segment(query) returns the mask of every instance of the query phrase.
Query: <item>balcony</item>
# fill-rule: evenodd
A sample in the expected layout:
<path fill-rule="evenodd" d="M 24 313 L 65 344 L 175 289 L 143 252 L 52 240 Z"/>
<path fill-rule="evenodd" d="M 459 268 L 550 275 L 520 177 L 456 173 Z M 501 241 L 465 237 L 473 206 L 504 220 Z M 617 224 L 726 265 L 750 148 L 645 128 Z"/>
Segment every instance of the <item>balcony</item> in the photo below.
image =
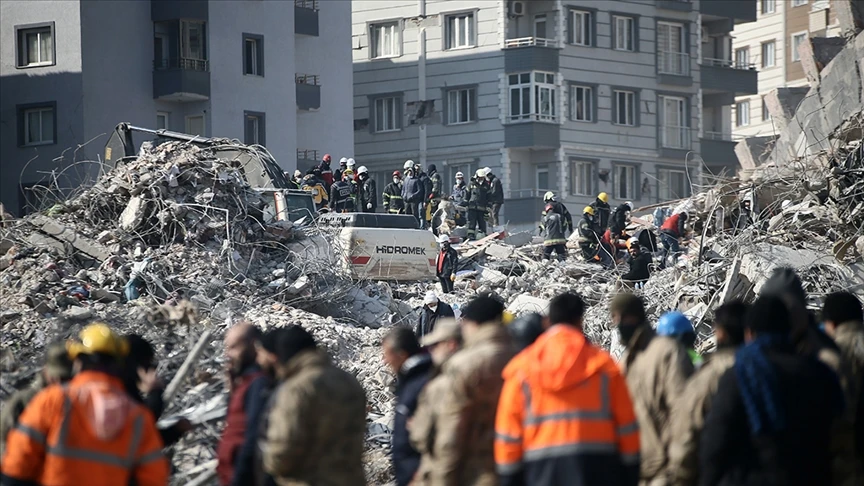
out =
<path fill-rule="evenodd" d="M 555 48 L 559 47 L 558 41 L 554 39 L 550 39 L 531 37 L 522 37 L 524 38 L 509 39 L 505 41 L 505 49 L 509 48 L 513 48 L 534 46 Z"/>
<path fill-rule="evenodd" d="M 688 86 L 692 85 L 692 80 L 690 66 L 690 54 L 685 52 L 677 52 L 659 51 L 657 54 L 657 63 L 658 83 L 681 86 Z"/>
<path fill-rule="evenodd" d="M 693 8 L 691 0 L 657 0 L 657 8 L 660 9 L 677 11 L 682 12 L 690 12 Z"/>
<path fill-rule="evenodd" d="M 207 21 L 209 14 L 209 0 L 151 0 L 150 4 L 151 8 L 151 21 L 158 22 L 181 19 L 188 20 Z"/>
<path fill-rule="evenodd" d="M 739 95 L 757 94 L 758 75 L 755 64 L 736 62 L 732 60 L 707 58 L 703 58 L 701 65 L 701 84 L 705 94 L 732 93 Z"/>
<path fill-rule="evenodd" d="M 294 22 L 295 34 L 305 35 L 319 37 L 319 17 L 318 0 L 295 0 L 294 15 Z"/>
<path fill-rule="evenodd" d="M 301 149 L 296 150 L 297 165 L 298 169 L 301 165 L 301 161 L 305 165 L 310 165 L 314 166 L 316 164 L 320 161 L 319 156 L 319 150 Z"/>
<path fill-rule="evenodd" d="M 701 0 L 699 10 L 703 17 L 703 22 L 709 22 L 723 18 L 729 18 L 734 19 L 735 24 L 757 21 L 757 0 Z"/>
<path fill-rule="evenodd" d="M 559 43 L 556 39 L 551 39 L 532 37 L 525 37 L 506 40 L 504 49 L 505 55 L 505 72 L 509 73 L 529 71 L 535 71 L 557 72 L 559 68 L 559 55 L 558 51 Z"/>
<path fill-rule="evenodd" d="M 297 107 L 302 110 L 316 110 L 320 108 L 321 102 L 321 88 L 319 84 L 319 75 L 299 74 L 298 72 L 295 76 L 296 97 Z"/>
<path fill-rule="evenodd" d="M 505 125 L 505 148 L 556 148 L 560 146 L 560 124 L 543 121 L 535 121 L 535 117 L 540 117 L 540 115 L 532 115 L 532 118 L 528 120 Z"/>
<path fill-rule="evenodd" d="M 688 151 L 692 150 L 692 128 L 685 126 L 666 125 L 658 127 L 660 140 L 659 141 L 659 156 L 668 158 L 683 159 Z"/>
<path fill-rule="evenodd" d="M 154 61 L 153 82 L 154 99 L 162 101 L 188 102 L 205 101 L 210 98 L 210 82 L 209 61 L 205 60 L 184 58 L 167 58 Z"/>

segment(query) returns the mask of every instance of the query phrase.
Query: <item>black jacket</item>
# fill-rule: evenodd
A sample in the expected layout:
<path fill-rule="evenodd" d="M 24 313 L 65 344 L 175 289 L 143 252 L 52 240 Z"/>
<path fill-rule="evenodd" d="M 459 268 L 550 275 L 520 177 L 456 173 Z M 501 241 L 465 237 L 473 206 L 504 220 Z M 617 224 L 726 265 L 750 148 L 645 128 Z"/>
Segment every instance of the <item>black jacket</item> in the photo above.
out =
<path fill-rule="evenodd" d="M 622 281 L 637 282 L 642 282 L 648 280 L 649 276 L 649 267 L 652 262 L 651 254 L 646 251 L 641 251 L 637 257 L 631 259 L 629 263 L 630 267 L 628 272 L 621 277 Z"/>
<path fill-rule="evenodd" d="M 626 227 L 626 220 L 627 212 L 631 210 L 626 204 L 620 204 L 611 215 L 611 220 L 609 224 L 609 227 L 613 235 L 619 235 Z"/>
<path fill-rule="evenodd" d="M 598 199 L 596 199 L 590 206 L 594 209 L 595 213 L 595 217 L 598 225 L 603 231 L 609 227 L 610 219 L 610 215 L 611 209 L 609 204 L 602 201 Z"/>
<path fill-rule="evenodd" d="M 138 387 L 138 369 L 141 364 L 128 359 L 123 369 L 122 379 L 125 391 L 133 400 L 145 406 L 153 414 L 154 420 L 158 422 L 165 409 L 165 405 L 162 394 L 164 389 L 156 389 L 145 395 L 141 393 Z M 169 446 L 174 444 L 182 437 L 182 433 L 177 425 L 173 425 L 167 428 L 159 430 L 164 446 Z"/>
<path fill-rule="evenodd" d="M 700 486 L 810 486 L 831 484 L 831 424 L 842 409 L 843 396 L 837 376 L 825 365 L 814 358 L 796 355 L 791 346 L 773 348 L 766 351 L 767 361 L 773 366 L 777 380 L 778 401 L 783 407 L 786 426 L 782 433 L 752 436 L 735 368 L 731 368 L 722 376 L 703 430 L 700 445 Z"/>
<path fill-rule="evenodd" d="M 397 376 L 395 393 L 396 397 L 396 406 L 392 439 L 392 453 L 395 476 L 397 486 L 406 486 L 410 483 L 420 464 L 420 454 L 411 446 L 406 424 L 416 411 L 419 395 L 431 377 L 432 361 L 428 354 L 423 353 L 409 357 L 402 366 Z"/>
<path fill-rule="evenodd" d="M 458 265 L 458 252 L 453 248 L 449 246 L 446 252 L 439 251 L 436 260 L 436 275 L 439 277 L 444 277 L 449 278 L 452 274 L 456 272 Z M 443 258 L 443 264 L 440 262 Z M 442 270 L 438 270 L 439 266 Z"/>
<path fill-rule="evenodd" d="M 402 195 L 404 202 L 408 204 L 416 204 L 424 201 L 424 187 L 421 179 L 413 176 L 405 176 L 407 177 L 403 180 Z"/>
<path fill-rule="evenodd" d="M 467 205 L 468 209 L 486 211 L 489 205 L 489 188 L 484 184 L 479 184 L 476 182 L 472 182 L 468 189 L 464 200 Z"/>
<path fill-rule="evenodd" d="M 354 192 L 354 187 L 352 183 L 345 181 L 338 181 L 332 185 L 330 192 L 330 208 L 332 211 L 339 212 L 346 211 L 351 212 L 355 210 L 355 201 L 353 196 Z"/>
<path fill-rule="evenodd" d="M 433 312 L 427 307 L 425 305 L 421 308 L 418 323 L 415 329 L 415 334 L 419 340 L 425 335 L 432 332 L 438 319 L 444 317 L 455 317 L 452 307 L 445 303 L 439 301 L 435 312 Z"/>
<path fill-rule="evenodd" d="M 489 202 L 492 204 L 503 204 L 504 200 L 503 186 L 499 178 L 498 178 L 491 174 L 491 179 L 489 180 L 490 188 Z"/>
<path fill-rule="evenodd" d="M 367 177 L 365 180 L 361 181 L 360 194 L 361 207 L 359 209 L 361 212 L 367 210 L 367 204 L 371 202 L 373 211 L 377 208 L 378 204 L 377 197 L 377 187 L 375 181 L 371 178 Z"/>
<path fill-rule="evenodd" d="M 571 232 L 573 231 L 573 224 L 572 217 L 568 210 L 564 204 L 558 201 L 554 201 L 550 203 L 553 207 L 552 208 L 553 211 L 561 215 L 564 220 L 565 226 L 566 229 Z M 545 216 L 545 210 L 542 215 Z"/>
<path fill-rule="evenodd" d="M 422 202 L 428 202 L 430 196 L 433 192 L 433 182 L 431 178 L 424 172 L 419 172 L 419 181 L 421 185 L 423 197 Z"/>
<path fill-rule="evenodd" d="M 385 211 L 394 214 L 402 213 L 404 209 L 404 201 L 402 197 L 402 188 L 401 183 L 390 182 L 385 188 L 382 196 L 383 204 Z"/>
<path fill-rule="evenodd" d="M 431 182 L 431 188 L 430 193 L 433 199 L 439 199 L 443 196 L 441 192 L 442 182 L 440 174 L 436 171 L 430 171 L 429 176 L 428 176 Z"/>

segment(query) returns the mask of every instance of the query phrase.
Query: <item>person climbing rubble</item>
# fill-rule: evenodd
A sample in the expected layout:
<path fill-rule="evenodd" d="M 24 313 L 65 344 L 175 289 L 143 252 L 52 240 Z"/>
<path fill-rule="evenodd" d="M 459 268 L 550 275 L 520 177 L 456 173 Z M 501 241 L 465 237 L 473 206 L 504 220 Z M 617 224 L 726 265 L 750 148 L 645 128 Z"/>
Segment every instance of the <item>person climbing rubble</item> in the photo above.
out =
<path fill-rule="evenodd" d="M 625 230 L 630 220 L 630 214 L 633 210 L 633 202 L 628 201 L 617 206 L 611 214 L 609 221 L 609 229 L 612 235 L 616 238 L 622 238 L 622 236 L 626 235 Z"/>
<path fill-rule="evenodd" d="M 687 238 L 686 225 L 689 215 L 685 212 L 681 212 L 671 216 L 665 220 L 660 229 L 660 238 L 663 249 L 660 256 L 661 258 L 659 268 L 664 269 L 667 264 L 667 259 L 671 258 L 673 264 L 677 262 L 678 257 L 681 253 L 680 246 L 683 240 Z"/>
<path fill-rule="evenodd" d="M 541 229 L 544 234 L 544 245 L 543 258 L 547 260 L 551 259 L 552 252 L 554 252 L 558 261 L 564 261 L 567 255 L 566 244 L 567 240 L 565 236 L 564 222 L 562 216 L 553 210 L 553 206 L 548 203 L 544 211 L 545 215 L 541 227 Z"/>
<path fill-rule="evenodd" d="M 320 171 L 317 167 L 309 170 L 303 180 L 301 188 L 303 190 L 309 191 L 312 195 L 316 210 L 320 210 L 328 206 L 329 200 L 328 190 L 326 189 L 323 181 L 320 177 Z"/>
<path fill-rule="evenodd" d="M 455 174 L 455 183 L 452 189 L 451 193 L 450 198 L 456 205 L 461 206 L 464 199 L 466 195 L 467 187 L 464 181 L 464 174 L 460 171 Z"/>
<path fill-rule="evenodd" d="M 442 292 L 446 294 L 452 293 L 454 286 L 455 278 L 455 274 L 458 268 L 458 253 L 451 245 L 450 240 L 450 236 L 446 234 L 441 234 L 437 240 L 440 246 L 440 250 L 436 259 L 436 273 L 442 288 Z"/>
<path fill-rule="evenodd" d="M 583 210 L 583 217 L 578 224 L 578 228 L 579 233 L 578 242 L 583 258 L 588 262 L 599 261 L 604 268 L 608 268 L 612 266 L 611 252 L 604 247 L 597 229 L 594 218 L 594 209 L 590 206 L 586 206 Z"/>
<path fill-rule="evenodd" d="M 629 263 L 629 271 L 625 274 L 621 276 L 621 281 L 629 287 L 633 287 L 647 282 L 650 276 L 650 267 L 652 263 L 652 257 L 650 253 L 642 248 L 640 243 L 636 238 L 632 238 L 627 241 L 627 248 L 630 256 Z"/>
<path fill-rule="evenodd" d="M 334 182 L 334 178 L 333 173 L 330 166 L 331 162 L 331 158 L 330 154 L 325 154 L 317 168 L 320 170 L 320 175 L 323 182 L 326 190 L 330 191 L 330 188 Z"/>
<path fill-rule="evenodd" d="M 392 181 L 386 185 L 382 197 L 382 203 L 385 213 L 392 214 L 405 214 L 405 208 L 402 196 L 402 175 L 400 171 L 397 170 L 392 173 Z"/>
<path fill-rule="evenodd" d="M 571 215 L 569 211 L 564 204 L 559 201 L 556 195 L 553 192 L 549 191 L 544 194 L 543 202 L 544 201 L 545 206 L 552 205 L 552 210 L 562 216 L 564 224 L 565 230 L 571 234 L 573 231 L 573 223 Z M 546 211 L 544 206 L 544 210 L 541 214 L 541 219 L 546 216 Z"/>
<path fill-rule="evenodd" d="M 377 201 L 377 189 L 375 181 L 369 176 L 368 169 L 364 166 L 360 166 L 357 170 L 358 181 L 359 211 L 372 213 L 376 212 L 378 204 Z"/>
<path fill-rule="evenodd" d="M 467 208 L 467 215 L 468 223 L 467 240 L 479 239 L 486 235 L 487 230 L 486 223 L 486 216 L 489 206 L 489 189 L 486 183 L 485 174 L 482 169 L 478 169 L 467 190 L 465 198 L 463 201 Z"/>
<path fill-rule="evenodd" d="M 608 200 L 609 198 L 607 192 L 600 192 L 597 196 L 594 202 L 589 205 L 594 209 L 596 222 L 599 230 L 601 233 L 609 227 L 610 219 L 610 213 L 611 209 Z"/>
<path fill-rule="evenodd" d="M 496 467 L 501 486 L 583 484 L 637 486 L 639 475 L 640 440 L 639 426 L 625 380 L 617 365 L 607 352 L 591 344 L 583 333 L 583 317 L 586 306 L 579 295 L 567 292 L 554 297 L 549 304 L 549 328 L 507 365 L 503 372 L 504 384 L 498 404 L 495 426 L 495 455 Z"/>
<path fill-rule="evenodd" d="M 701 355 L 695 350 L 696 334 L 690 319 L 685 315 L 678 311 L 670 311 L 663 314 L 659 319 L 656 328 L 656 332 L 658 336 L 665 336 L 673 338 L 683 346 L 692 362 L 694 369 L 698 370 L 701 366 L 703 361 Z"/>
<path fill-rule="evenodd" d="M 343 173 L 343 178 L 332 186 L 330 192 L 330 210 L 337 213 L 347 213 L 356 211 L 355 201 L 356 187 L 353 181 L 353 171 L 347 168 Z"/>
<path fill-rule="evenodd" d="M 432 359 L 421 347 L 414 333 L 409 328 L 395 327 L 385 336 L 382 342 L 383 359 L 396 377 L 394 394 L 396 398 L 392 443 L 392 459 L 396 482 L 396 486 L 408 486 L 419 469 L 421 455 L 411 446 L 407 425 L 417 408 L 419 395 L 431 377 Z"/>
<path fill-rule="evenodd" d="M 450 305 L 440 301 L 434 290 L 429 290 L 424 297 L 424 304 L 420 311 L 417 325 L 414 331 L 418 339 L 422 340 L 423 336 L 433 332 L 437 322 L 441 318 L 450 317 L 454 317 L 455 313 Z"/>
<path fill-rule="evenodd" d="M 494 228 L 500 225 L 499 215 L 504 202 L 504 193 L 502 183 L 500 179 L 494 175 L 488 166 L 484 170 L 489 187 L 490 223 Z"/>
<path fill-rule="evenodd" d="M 128 344 L 105 323 L 92 323 L 79 333 L 79 339 L 67 342 L 67 350 L 74 363 L 75 376 L 66 384 L 52 384 L 36 394 L 20 416 L 17 424 L 7 437 L 7 447 L 3 457 L 0 481 L 4 486 L 42 485 L 133 484 L 140 486 L 165 486 L 169 480 L 169 463 L 162 453 L 162 443 L 151 414 L 144 406 L 133 401 L 125 392 L 120 376 L 123 358 L 128 354 Z"/>

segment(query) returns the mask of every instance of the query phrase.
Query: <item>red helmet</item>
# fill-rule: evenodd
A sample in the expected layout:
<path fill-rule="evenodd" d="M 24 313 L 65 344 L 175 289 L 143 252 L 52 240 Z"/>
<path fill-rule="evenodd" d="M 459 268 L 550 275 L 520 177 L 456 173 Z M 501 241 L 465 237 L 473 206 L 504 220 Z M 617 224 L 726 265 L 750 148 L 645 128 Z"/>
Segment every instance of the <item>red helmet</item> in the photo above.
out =
<path fill-rule="evenodd" d="M 325 154 L 322 160 L 328 163 L 331 162 L 331 158 L 330 154 Z"/>
<path fill-rule="evenodd" d="M 397 170 L 393 172 L 392 176 L 396 176 L 401 178 L 401 172 L 398 170 Z"/>

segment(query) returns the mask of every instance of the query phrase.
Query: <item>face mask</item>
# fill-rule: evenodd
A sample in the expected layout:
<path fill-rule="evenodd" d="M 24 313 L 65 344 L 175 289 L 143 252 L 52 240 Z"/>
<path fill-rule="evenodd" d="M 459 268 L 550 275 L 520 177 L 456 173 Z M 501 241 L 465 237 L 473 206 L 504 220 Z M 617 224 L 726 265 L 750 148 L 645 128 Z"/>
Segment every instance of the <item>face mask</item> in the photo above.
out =
<path fill-rule="evenodd" d="M 618 325 L 617 329 L 621 338 L 622 343 L 626 346 L 630 343 L 638 328 L 638 326 L 622 325 Z"/>
<path fill-rule="evenodd" d="M 433 305 L 429 305 L 428 308 L 433 312 L 435 312 L 437 309 L 438 305 L 436 303 L 433 307 Z"/>
<path fill-rule="evenodd" d="M 458 185 L 462 185 L 464 182 L 464 180 L 462 179 L 456 179 L 457 186 Z"/>
<path fill-rule="evenodd" d="M 398 184 L 400 181 L 400 179 L 399 178 L 395 178 L 394 176 L 393 181 L 393 182 Z"/>

